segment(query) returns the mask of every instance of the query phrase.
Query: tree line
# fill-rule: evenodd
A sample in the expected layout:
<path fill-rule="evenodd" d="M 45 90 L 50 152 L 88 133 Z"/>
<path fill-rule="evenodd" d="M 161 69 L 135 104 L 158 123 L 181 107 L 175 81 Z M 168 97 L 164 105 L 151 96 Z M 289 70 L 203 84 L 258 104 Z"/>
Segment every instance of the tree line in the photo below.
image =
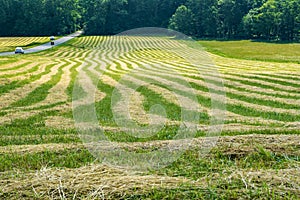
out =
<path fill-rule="evenodd" d="M 0 0 L 0 36 L 18 36 L 53 35 L 70 33 L 74 31 L 80 27 L 82 23 L 81 10 L 78 0 Z"/>
<path fill-rule="evenodd" d="M 268 40 L 277 40 L 288 41 L 299 40 L 300 30 L 300 0 L 190 0 L 179 7 L 171 18 L 169 27 L 187 34 L 199 37 L 228 38 L 236 39 L 243 38 L 254 38 Z"/>
<path fill-rule="evenodd" d="M 67 34 L 79 29 L 84 29 L 87 35 L 102 35 L 115 34 L 127 30 L 140 27 L 161 27 L 173 29 L 194 37 L 240 39 L 252 38 L 270 40 L 299 41 L 300 29 L 300 0 L 0 0 L 0 36 L 27 35 L 48 35 Z"/>

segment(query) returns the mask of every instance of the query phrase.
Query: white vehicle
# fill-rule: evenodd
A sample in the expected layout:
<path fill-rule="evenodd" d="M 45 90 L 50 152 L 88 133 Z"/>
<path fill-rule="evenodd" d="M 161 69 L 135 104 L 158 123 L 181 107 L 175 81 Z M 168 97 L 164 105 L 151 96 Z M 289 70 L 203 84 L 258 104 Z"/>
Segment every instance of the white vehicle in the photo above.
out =
<path fill-rule="evenodd" d="M 56 37 L 52 36 L 51 35 L 50 40 L 55 40 L 55 38 Z"/>
<path fill-rule="evenodd" d="M 17 47 L 15 50 L 15 54 L 24 54 L 25 52 L 22 47 Z"/>

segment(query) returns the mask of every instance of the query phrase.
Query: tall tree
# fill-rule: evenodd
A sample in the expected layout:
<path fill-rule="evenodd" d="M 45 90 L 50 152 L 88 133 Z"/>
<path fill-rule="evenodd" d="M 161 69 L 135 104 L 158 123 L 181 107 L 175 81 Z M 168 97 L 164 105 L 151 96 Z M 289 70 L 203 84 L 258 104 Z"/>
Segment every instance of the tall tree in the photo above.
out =
<path fill-rule="evenodd" d="M 184 5 L 183 5 L 179 7 L 178 8 L 175 13 L 170 20 L 170 24 L 169 26 L 170 28 L 188 35 L 190 35 L 194 34 L 194 30 L 193 15 L 191 11 Z"/>

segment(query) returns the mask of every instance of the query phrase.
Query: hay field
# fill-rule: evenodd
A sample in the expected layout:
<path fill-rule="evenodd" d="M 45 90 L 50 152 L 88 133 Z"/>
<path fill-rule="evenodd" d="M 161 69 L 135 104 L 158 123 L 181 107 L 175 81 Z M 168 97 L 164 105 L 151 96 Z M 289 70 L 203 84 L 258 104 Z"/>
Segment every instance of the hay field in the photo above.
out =
<path fill-rule="evenodd" d="M 49 42 L 49 37 L 0 37 L 0 52 L 13 51 L 17 47 L 24 47 L 25 49 L 27 48 L 36 46 L 44 43 Z"/>
<path fill-rule="evenodd" d="M 196 66 L 186 61 L 182 56 L 171 53 L 162 47 L 176 48 L 183 45 L 181 41 L 158 37 L 92 36 L 76 38 L 66 44 L 37 54 L 6 57 L 0 57 L 0 198 L 13 199 L 175 199 L 253 199 L 274 198 L 293 199 L 300 198 L 300 135 L 300 81 L 299 64 L 295 63 L 247 60 L 223 57 L 215 54 L 208 54 L 217 67 L 223 80 L 226 93 L 226 116 L 221 137 L 215 147 L 204 158 L 198 153 L 208 129 L 212 115 L 210 111 L 212 99 L 210 85 L 217 90 L 220 86 L 209 73 L 210 69 L 206 66 Z M 75 128 L 72 109 L 73 89 L 78 71 L 86 73 L 85 81 L 92 83 L 97 90 L 95 94 L 95 106 L 99 122 L 109 140 L 122 143 L 129 152 L 152 151 L 171 142 L 180 124 L 182 108 L 200 114 L 201 118 L 197 124 L 197 138 L 193 140 L 191 147 L 174 163 L 157 171 L 137 172 L 100 165 L 82 143 Z M 140 138 L 129 135 L 114 121 L 111 103 L 113 92 L 121 78 L 123 87 L 129 91 L 141 85 L 135 92 L 129 107 L 130 116 L 137 124 L 147 126 L 150 122 L 148 113 L 153 105 L 160 104 L 166 109 L 166 116 L 158 112 L 154 117 L 165 121 L 166 125 L 152 137 Z M 171 94 L 175 91 L 184 98 L 187 104 L 182 104 Z M 197 102 L 185 97 L 192 94 L 197 97 Z M 188 108 L 197 103 L 200 109 Z M 122 93 L 117 101 L 122 105 Z M 187 87 L 183 82 L 187 82 L 192 88 Z M 135 69 L 140 73 L 130 73 Z M 83 93 L 89 89 L 82 87 Z M 156 82 L 161 84 L 146 84 Z"/>

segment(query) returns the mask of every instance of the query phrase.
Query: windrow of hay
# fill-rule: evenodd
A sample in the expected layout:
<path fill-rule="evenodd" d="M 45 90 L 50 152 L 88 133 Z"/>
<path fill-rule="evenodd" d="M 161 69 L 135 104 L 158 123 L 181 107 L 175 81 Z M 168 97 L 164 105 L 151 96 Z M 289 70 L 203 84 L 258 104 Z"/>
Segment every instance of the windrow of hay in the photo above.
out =
<path fill-rule="evenodd" d="M 295 168 L 290 169 L 272 170 L 267 170 L 251 171 L 238 169 L 234 170 L 233 169 L 231 174 L 229 173 L 227 177 L 223 177 L 223 180 L 228 183 L 237 182 L 242 182 L 246 190 L 258 190 L 262 184 L 266 184 L 266 186 L 271 190 L 276 191 L 276 193 L 282 193 L 281 197 L 284 198 L 289 193 L 295 194 L 300 198 L 299 190 L 300 192 L 300 173 L 299 169 Z M 242 193 L 243 189 L 239 192 Z"/>
<path fill-rule="evenodd" d="M 232 71 L 241 72 L 258 72 L 260 71 L 265 72 L 265 71 L 277 73 L 284 72 L 284 73 L 289 72 L 295 72 L 299 71 L 299 64 L 293 63 L 285 63 L 267 62 L 261 61 L 243 60 L 239 59 L 222 57 L 214 54 L 210 54 L 210 57 L 214 60 L 216 64 L 221 66 L 221 70 L 225 72 L 234 72 Z"/>
<path fill-rule="evenodd" d="M 189 144 L 189 149 L 198 150 L 209 148 L 212 141 L 217 141 L 216 145 L 212 149 L 212 154 L 216 151 L 221 153 L 224 155 L 230 155 L 236 157 L 245 156 L 255 152 L 259 152 L 262 148 L 275 154 L 300 156 L 300 135 L 243 135 L 245 136 L 205 137 L 190 139 Z M 151 151 L 169 146 L 176 148 L 180 148 L 182 144 L 186 144 L 186 140 L 166 140 L 162 141 L 136 142 L 128 143 L 124 142 L 118 143 L 107 141 L 107 145 L 102 145 L 102 142 L 87 143 L 83 145 L 82 143 L 60 144 L 50 144 L 28 145 L 17 145 L 0 147 L 0 153 L 4 154 L 7 153 L 30 153 L 46 151 L 57 151 L 69 149 L 82 149 L 86 147 L 100 151 L 114 150 L 117 147 L 130 151 L 147 150 Z"/>
<path fill-rule="evenodd" d="M 26 59 L 22 60 L 18 60 L 12 63 L 4 64 L 3 63 L 0 67 L 0 71 L 2 72 L 3 71 L 7 71 L 12 70 L 17 67 L 22 66 L 24 64 L 26 64 L 30 62 L 30 60 L 25 60 Z M 4 60 L 3 59 L 2 57 L 0 61 Z M 9 60 L 8 58 L 7 60 Z"/>
<path fill-rule="evenodd" d="M 51 72 L 45 75 L 44 75 L 39 79 L 38 80 L 24 86 L 11 91 L 1 96 L 0 97 L 0 109 L 1 109 L 8 106 L 14 102 L 25 97 L 32 91 L 37 88 L 41 85 L 45 83 L 50 80 L 52 76 L 58 73 L 59 68 L 65 64 L 66 63 L 62 62 L 61 63 L 51 68 Z"/>
<path fill-rule="evenodd" d="M 33 173 L 27 173 L 22 175 L 21 178 L 9 178 L 2 175 L 0 183 L 1 187 L 0 197 L 2 195 L 8 196 L 12 199 L 17 196 L 21 196 L 25 199 L 29 199 L 33 197 L 57 199 L 62 197 L 65 199 L 76 199 L 80 198 L 95 199 L 113 199 L 128 194 L 140 194 L 156 188 L 176 188 L 183 184 L 188 184 L 196 186 L 200 186 L 201 183 L 197 183 L 181 177 L 172 177 L 152 175 L 142 175 L 131 172 L 123 171 L 105 166 L 96 165 L 92 165 L 76 169 L 53 169 L 45 168 Z"/>
<path fill-rule="evenodd" d="M 70 65 L 69 65 L 64 68 L 63 69 L 63 73 L 61 78 L 59 82 L 48 91 L 49 93 L 46 98 L 46 99 L 38 103 L 33 105 L 35 107 L 39 107 L 41 106 L 53 104 L 61 102 L 67 102 L 69 97 L 68 97 L 67 93 L 66 93 L 71 81 L 71 71 L 72 67 L 76 65 L 76 63 L 69 60 L 65 60 L 68 62 L 70 62 Z"/>
<path fill-rule="evenodd" d="M 127 74 L 124 78 L 127 82 L 136 85 L 147 85 L 148 89 L 160 95 L 165 100 L 178 106 L 198 111 L 197 106 L 190 106 L 196 103 L 200 105 L 201 111 L 210 115 L 210 108 L 200 102 L 195 102 L 181 94 L 180 98 L 181 102 L 167 89 L 158 85 L 148 84 L 151 80 L 191 95 L 195 94 L 207 99 L 211 98 L 211 93 L 196 89 L 192 90 L 180 81 L 192 82 L 202 87 L 213 88 L 217 90 L 221 88 L 213 82 L 207 83 L 200 78 L 206 78 L 215 82 L 216 78 L 211 72 L 210 66 L 202 65 L 198 68 L 184 59 L 182 55 L 174 53 L 169 49 L 177 48 L 185 54 L 190 52 L 184 52 L 184 45 L 177 41 L 165 38 L 145 37 L 91 37 L 93 38 L 79 38 L 87 43 L 84 45 L 95 49 L 87 48 L 63 47 L 54 51 L 38 54 L 52 56 L 56 57 L 51 63 L 59 63 L 51 68 L 51 72 L 38 80 L 20 88 L 11 90 L 7 93 L 0 96 L 0 108 L 5 109 L 13 103 L 26 97 L 33 90 L 50 79 L 66 63 L 70 63 L 62 69 L 63 73 L 60 81 L 50 89 L 47 98 L 31 106 L 14 109 L 6 109 L 0 118 L 1 123 L 8 123 L 19 118 L 23 119 L 40 113 L 40 106 L 53 105 L 53 108 L 44 110 L 53 110 L 64 112 L 71 111 L 72 107 L 69 97 L 66 92 L 72 81 L 71 68 L 80 63 L 86 63 L 78 71 L 87 72 L 81 83 L 84 91 L 92 92 L 97 87 L 89 88 L 85 86 L 94 84 L 90 74 L 98 77 L 105 84 L 115 87 L 118 83 L 117 79 L 120 75 Z M 235 95 L 239 95 L 244 98 L 226 96 L 226 100 L 230 106 L 242 106 L 256 112 L 260 112 L 266 115 L 253 117 L 250 113 L 243 113 L 239 110 L 226 113 L 229 125 L 225 125 L 225 130 L 254 130 L 262 130 L 266 128 L 272 128 L 274 124 L 288 130 L 299 127 L 292 122 L 288 123 L 279 118 L 266 116 L 269 113 L 277 113 L 297 118 L 298 114 L 298 88 L 291 86 L 297 84 L 297 79 L 291 81 L 284 78 L 275 78 L 284 76 L 280 74 L 293 74 L 299 65 L 290 63 L 280 63 L 239 60 L 206 54 L 215 60 L 216 65 L 220 65 L 221 75 L 228 86 L 226 91 Z M 145 112 L 143 106 L 146 97 L 136 91 L 130 101 L 130 116 L 136 121 L 142 124 L 149 124 L 149 116 Z M 45 65 L 41 65 L 37 71 L 1 80 L 6 84 L 15 80 L 24 80 L 45 71 Z M 98 102 L 108 95 L 101 91 L 101 85 L 99 85 L 94 98 L 84 99 L 79 104 L 86 104 L 94 101 Z M 46 118 L 46 125 L 50 127 L 62 128 L 65 124 L 68 128 L 73 126 L 56 118 L 50 120 Z M 274 75 L 269 81 L 262 81 L 263 76 L 255 73 L 265 72 L 270 67 L 270 73 Z M 271 83 L 270 80 L 286 81 L 287 85 L 281 85 L 277 83 Z M 40 62 L 50 63 L 50 58 L 41 57 Z M 29 64 L 15 71 L 24 70 L 34 66 Z M 180 124 L 180 122 L 163 119 L 169 124 Z M 275 106 L 276 102 L 286 104 L 287 108 Z M 239 76 L 240 72 L 233 69 L 238 68 L 245 73 L 245 77 Z M 258 85 L 254 86 L 241 82 L 245 80 Z M 207 130 L 207 126 L 200 126 L 198 130 Z M 249 101 L 247 97 L 256 99 L 261 102 Z M 54 103 L 67 102 L 63 105 L 54 106 Z M 246 78 L 256 75 L 259 79 Z M 263 87 L 276 87 L 278 90 Z M 23 61 L 15 61 L 20 65 Z M 268 105 L 268 100 L 273 101 Z M 123 87 L 131 87 L 124 84 Z M 4 70 L 3 73 L 10 72 Z M 229 80 L 231 78 L 237 80 Z"/>
<path fill-rule="evenodd" d="M 1 37 L 0 40 L 0 47 L 3 46 L 14 46 L 12 47 L 19 46 L 24 46 L 30 44 L 34 42 L 38 42 L 43 43 L 41 42 L 46 42 L 50 39 L 47 37 Z"/>
<path fill-rule="evenodd" d="M 48 127 L 50 127 L 58 129 L 74 129 L 75 127 L 75 121 L 72 119 L 67 118 L 59 116 L 49 116 L 45 121 L 45 125 Z"/>

